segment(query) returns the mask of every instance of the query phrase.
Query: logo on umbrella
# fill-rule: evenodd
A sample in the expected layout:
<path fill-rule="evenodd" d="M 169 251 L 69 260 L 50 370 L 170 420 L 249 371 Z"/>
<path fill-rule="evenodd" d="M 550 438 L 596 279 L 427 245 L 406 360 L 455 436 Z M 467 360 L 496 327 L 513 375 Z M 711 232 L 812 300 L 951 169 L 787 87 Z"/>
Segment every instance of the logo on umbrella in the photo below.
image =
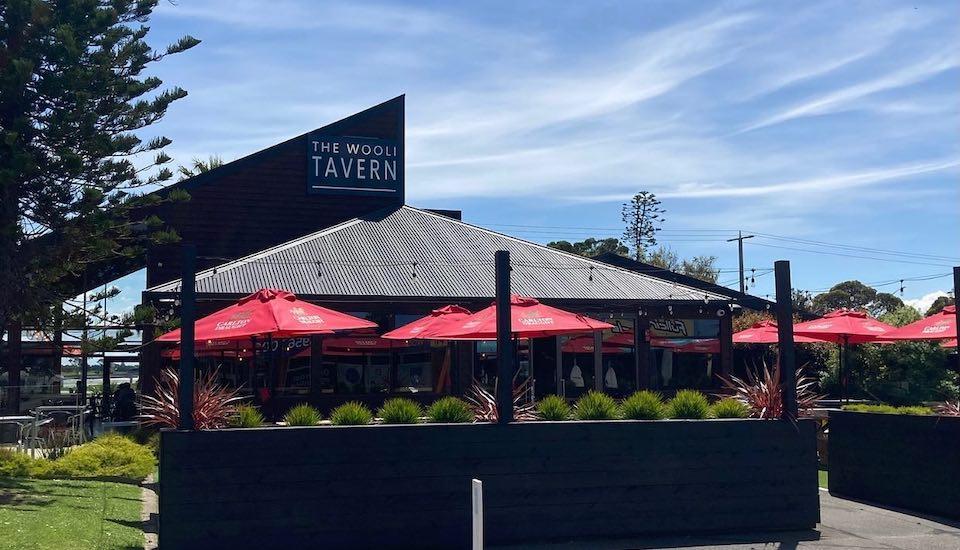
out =
<path fill-rule="evenodd" d="M 529 312 L 524 312 L 520 314 L 519 319 L 520 324 L 526 326 L 541 326 L 554 324 L 554 319 L 551 317 L 542 317 L 537 309 Z"/>
<path fill-rule="evenodd" d="M 309 315 L 302 307 L 294 307 L 289 310 L 291 314 L 300 324 L 311 325 L 322 325 L 326 321 L 319 315 Z"/>
<path fill-rule="evenodd" d="M 228 320 L 217 322 L 213 330 L 218 331 L 239 329 L 249 324 L 253 313 L 249 310 L 241 310 L 231 315 Z"/>

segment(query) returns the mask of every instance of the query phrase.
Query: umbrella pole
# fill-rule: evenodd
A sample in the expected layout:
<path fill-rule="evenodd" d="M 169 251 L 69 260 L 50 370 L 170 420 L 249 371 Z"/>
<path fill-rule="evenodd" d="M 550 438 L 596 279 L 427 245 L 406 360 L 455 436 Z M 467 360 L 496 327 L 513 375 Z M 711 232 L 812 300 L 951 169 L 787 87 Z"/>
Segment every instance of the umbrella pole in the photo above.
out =
<path fill-rule="evenodd" d="M 844 396 L 843 356 L 843 347 L 841 343 L 838 343 L 838 374 L 839 396 L 839 402 L 842 407 Z"/>

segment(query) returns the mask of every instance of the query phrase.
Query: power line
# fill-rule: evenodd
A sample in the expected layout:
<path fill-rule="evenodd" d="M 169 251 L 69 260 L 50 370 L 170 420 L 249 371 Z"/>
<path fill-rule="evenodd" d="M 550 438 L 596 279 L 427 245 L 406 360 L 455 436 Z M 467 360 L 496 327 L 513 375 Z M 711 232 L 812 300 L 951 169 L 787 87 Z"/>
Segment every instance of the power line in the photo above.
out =
<path fill-rule="evenodd" d="M 766 244 L 755 242 L 751 245 L 771 248 L 789 250 L 818 254 L 838 256 L 845 257 L 897 263 L 943 267 L 949 267 L 949 264 L 912 261 L 901 259 L 897 259 L 849 254 L 804 248 L 800 248 L 777 245 Z"/>
<path fill-rule="evenodd" d="M 920 253 L 899 251 L 835 243 L 770 234 L 754 232 L 758 237 L 774 240 L 804 244 L 809 244 L 818 246 L 886 255 L 909 257 L 951 261 L 960 260 L 960 257 L 933 255 Z"/>

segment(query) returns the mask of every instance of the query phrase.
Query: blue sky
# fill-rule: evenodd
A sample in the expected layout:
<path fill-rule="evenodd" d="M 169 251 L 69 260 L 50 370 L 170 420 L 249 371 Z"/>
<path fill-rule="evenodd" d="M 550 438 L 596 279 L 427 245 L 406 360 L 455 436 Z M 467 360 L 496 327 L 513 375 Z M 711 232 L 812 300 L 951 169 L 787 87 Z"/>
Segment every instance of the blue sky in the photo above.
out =
<path fill-rule="evenodd" d="M 163 1 L 151 21 L 150 40 L 158 47 L 189 33 L 204 43 L 151 69 L 168 83 L 190 91 L 155 129 L 175 141 L 167 151 L 179 162 L 216 153 L 228 161 L 406 92 L 407 96 L 407 197 L 413 206 L 462 208 L 466 220 L 536 241 L 619 235 L 621 202 L 639 190 L 655 191 L 669 213 L 660 239 L 683 256 L 713 254 L 724 269 L 736 267 L 736 244 L 724 242 L 738 229 L 764 234 L 745 243 L 747 267 L 769 268 L 776 259 L 791 259 L 795 287 L 820 291 L 846 278 L 875 283 L 947 274 L 960 262 L 960 123 L 960 2 L 564 2 L 550 1 L 394 3 L 285 1 Z M 952 285 L 950 276 L 906 281 L 904 298 L 929 300 Z M 756 279 L 755 294 L 772 294 L 772 274 Z M 124 301 L 137 302 L 143 278 L 133 277 Z M 736 285 L 736 274 L 724 272 L 720 281 Z M 878 288 L 897 291 L 899 281 Z"/>

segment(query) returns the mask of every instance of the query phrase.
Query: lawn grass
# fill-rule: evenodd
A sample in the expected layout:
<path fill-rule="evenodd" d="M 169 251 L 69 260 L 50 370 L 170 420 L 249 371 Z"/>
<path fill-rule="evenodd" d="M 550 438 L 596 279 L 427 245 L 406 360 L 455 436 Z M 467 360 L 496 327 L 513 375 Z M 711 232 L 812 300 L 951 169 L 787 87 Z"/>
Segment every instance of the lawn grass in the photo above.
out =
<path fill-rule="evenodd" d="M 0 549 L 109 550 L 143 548 L 144 538 L 140 527 L 141 489 L 138 485 L 96 481 L 13 479 L 0 479 Z"/>
<path fill-rule="evenodd" d="M 819 487 L 824 488 L 828 488 L 828 470 L 818 470 Z"/>

